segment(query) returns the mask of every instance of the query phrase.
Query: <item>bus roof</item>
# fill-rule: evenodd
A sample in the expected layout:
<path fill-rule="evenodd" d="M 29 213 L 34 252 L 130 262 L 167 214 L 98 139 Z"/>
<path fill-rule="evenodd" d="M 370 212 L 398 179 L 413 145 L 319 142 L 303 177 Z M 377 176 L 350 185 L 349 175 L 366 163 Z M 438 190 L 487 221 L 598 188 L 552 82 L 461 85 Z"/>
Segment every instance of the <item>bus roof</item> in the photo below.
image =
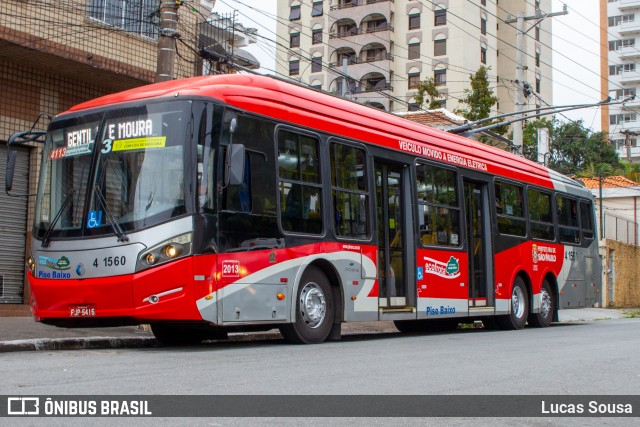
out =
<path fill-rule="evenodd" d="M 157 98 L 191 98 L 195 96 L 214 98 L 234 107 L 307 128 L 342 136 L 351 139 L 387 147 L 399 151 L 449 164 L 487 172 L 508 178 L 550 188 L 554 187 L 552 180 L 569 186 L 582 186 L 576 182 L 527 159 L 473 140 L 436 129 L 347 100 L 268 76 L 241 74 L 233 74 L 190 78 L 153 84 L 98 98 L 73 107 L 67 112 L 73 112 L 115 104 Z"/>

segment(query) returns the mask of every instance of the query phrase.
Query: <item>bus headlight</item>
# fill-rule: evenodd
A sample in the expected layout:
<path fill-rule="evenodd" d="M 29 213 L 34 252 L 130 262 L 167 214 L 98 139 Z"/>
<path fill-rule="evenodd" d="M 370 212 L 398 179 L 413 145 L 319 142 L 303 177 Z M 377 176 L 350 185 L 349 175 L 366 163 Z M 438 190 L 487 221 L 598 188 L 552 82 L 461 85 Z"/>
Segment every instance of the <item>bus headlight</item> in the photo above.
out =
<path fill-rule="evenodd" d="M 162 242 L 155 246 L 142 252 L 138 258 L 136 267 L 136 271 L 141 271 L 156 265 L 158 265 L 189 255 L 191 251 L 192 233 L 186 233 Z"/>
<path fill-rule="evenodd" d="M 35 276 L 35 269 L 36 265 L 34 260 L 32 256 L 28 256 L 26 260 L 26 264 L 30 272 Z"/>

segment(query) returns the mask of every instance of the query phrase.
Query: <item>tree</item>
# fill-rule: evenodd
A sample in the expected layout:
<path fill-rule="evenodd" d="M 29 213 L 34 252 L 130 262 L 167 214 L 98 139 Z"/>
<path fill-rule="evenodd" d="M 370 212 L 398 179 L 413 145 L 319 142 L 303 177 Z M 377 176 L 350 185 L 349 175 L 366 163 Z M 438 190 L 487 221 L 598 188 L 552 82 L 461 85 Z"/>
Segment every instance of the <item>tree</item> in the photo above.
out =
<path fill-rule="evenodd" d="M 550 140 L 550 156 L 548 166 L 556 171 L 569 175 L 592 176 L 600 176 L 600 174 L 610 174 L 620 167 L 618 156 L 614 146 L 609 143 L 604 132 L 594 133 L 584 127 L 582 121 L 573 122 L 561 122 L 555 119 L 540 118 L 527 123 L 523 130 L 524 155 L 531 160 L 537 161 L 537 129 L 544 127 L 549 128 Z"/>
<path fill-rule="evenodd" d="M 590 164 L 599 165 L 606 164 L 615 170 L 619 165 L 619 159 L 615 147 L 609 143 L 604 132 L 592 133 L 582 125 L 582 120 L 563 123 L 554 127 L 550 144 L 551 156 L 549 167 L 565 174 L 575 174 L 588 168 Z"/>
<path fill-rule="evenodd" d="M 538 130 L 542 128 L 546 128 L 549 130 L 549 134 L 551 137 L 555 123 L 553 120 L 546 118 L 538 118 L 538 119 L 527 122 L 523 129 L 523 154 L 525 158 L 533 161 L 537 161 L 538 149 L 537 151 L 538 134 Z"/>
<path fill-rule="evenodd" d="M 435 78 L 431 77 L 421 82 L 418 87 L 418 94 L 414 98 L 418 106 L 422 107 L 425 102 L 428 101 L 427 109 L 431 109 L 429 110 L 440 108 L 440 100 L 437 98 L 442 98 L 442 96 L 438 90 L 436 85 Z"/>
<path fill-rule="evenodd" d="M 465 96 L 458 102 L 468 105 L 468 108 L 459 108 L 454 110 L 454 113 L 461 115 L 470 121 L 474 121 L 489 117 L 492 108 L 498 101 L 498 97 L 494 95 L 493 91 L 490 89 L 488 79 L 487 73 L 490 67 L 481 66 L 475 74 L 470 75 L 471 89 L 464 89 Z"/>
<path fill-rule="evenodd" d="M 620 160 L 620 166 L 616 172 L 618 174 L 622 175 L 627 178 L 636 182 L 640 182 L 640 163 L 631 163 L 626 160 Z"/>

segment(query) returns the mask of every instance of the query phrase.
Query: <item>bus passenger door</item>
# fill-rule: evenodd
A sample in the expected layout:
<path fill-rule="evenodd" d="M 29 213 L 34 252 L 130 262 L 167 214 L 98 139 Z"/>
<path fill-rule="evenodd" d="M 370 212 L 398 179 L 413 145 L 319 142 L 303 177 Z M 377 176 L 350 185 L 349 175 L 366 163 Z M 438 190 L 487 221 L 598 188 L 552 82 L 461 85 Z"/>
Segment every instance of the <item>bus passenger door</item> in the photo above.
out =
<path fill-rule="evenodd" d="M 406 185 L 410 182 L 409 175 L 409 168 L 399 164 L 386 163 L 376 160 L 375 165 L 376 209 L 378 236 L 378 276 L 379 306 L 382 312 L 405 313 L 415 313 L 411 307 L 415 305 L 415 296 L 407 291 L 411 285 L 415 289 L 415 279 L 413 275 L 407 273 L 408 258 L 414 251 L 414 244 L 406 236 L 413 236 L 409 228 L 412 222 L 410 209 L 405 209 L 405 200 L 409 190 Z"/>
<path fill-rule="evenodd" d="M 465 219 L 469 266 L 469 308 L 470 314 L 479 311 L 483 311 L 494 306 L 494 294 L 492 285 L 493 281 L 492 252 L 490 225 L 488 186 L 487 182 L 473 181 L 464 178 L 464 193 Z"/>

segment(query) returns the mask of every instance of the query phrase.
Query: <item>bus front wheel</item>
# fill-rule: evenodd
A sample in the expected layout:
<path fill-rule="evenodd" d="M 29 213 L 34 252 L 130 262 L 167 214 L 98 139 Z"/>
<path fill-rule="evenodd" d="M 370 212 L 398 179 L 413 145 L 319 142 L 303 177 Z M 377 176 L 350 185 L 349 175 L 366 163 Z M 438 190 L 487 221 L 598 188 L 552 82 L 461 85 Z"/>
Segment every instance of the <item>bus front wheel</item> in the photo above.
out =
<path fill-rule="evenodd" d="M 280 331 L 287 342 L 297 344 L 314 344 L 324 342 L 331 332 L 334 316 L 334 304 L 330 282 L 320 268 L 310 265 L 303 274 L 297 293 L 295 319 L 293 323 L 281 326 Z"/>
<path fill-rule="evenodd" d="M 554 317 L 555 305 L 555 299 L 552 291 L 551 286 L 546 279 L 543 283 L 540 293 L 540 313 L 530 313 L 529 316 L 528 321 L 531 326 L 538 327 L 546 327 L 550 325 Z"/>
<path fill-rule="evenodd" d="M 513 330 L 518 329 L 522 329 L 526 325 L 529 310 L 528 293 L 523 279 L 519 276 L 514 280 L 510 302 L 511 306 L 510 314 L 498 317 L 497 319 L 499 326 L 503 329 Z"/>

